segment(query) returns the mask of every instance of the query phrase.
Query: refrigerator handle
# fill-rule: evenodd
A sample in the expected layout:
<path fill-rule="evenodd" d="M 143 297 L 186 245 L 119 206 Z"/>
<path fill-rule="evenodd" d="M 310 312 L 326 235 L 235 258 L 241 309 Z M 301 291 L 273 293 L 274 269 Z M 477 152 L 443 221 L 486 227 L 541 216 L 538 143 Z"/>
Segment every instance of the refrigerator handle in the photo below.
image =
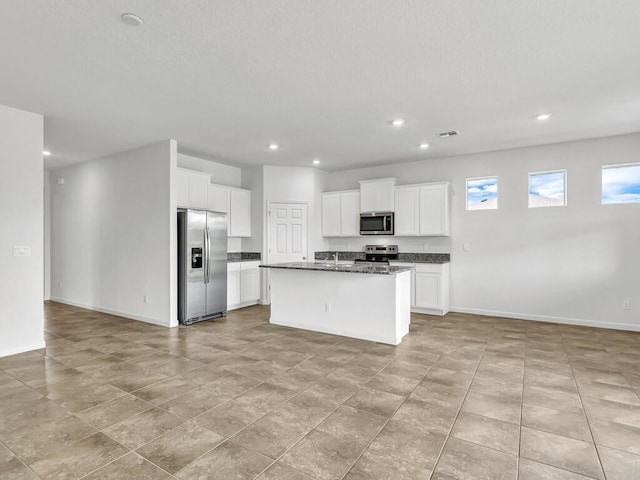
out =
<path fill-rule="evenodd" d="M 210 283 L 210 279 L 211 261 L 210 257 L 211 255 L 211 246 L 210 231 L 209 227 L 206 227 L 206 232 L 207 238 L 206 236 L 207 244 L 207 259 L 206 257 L 207 265 L 206 271 L 207 277 L 205 282 Z"/>
<path fill-rule="evenodd" d="M 205 284 L 209 282 L 209 254 L 208 247 L 209 249 L 208 235 L 209 231 L 206 227 L 204 230 L 204 253 L 203 257 L 204 269 L 204 282 Z"/>

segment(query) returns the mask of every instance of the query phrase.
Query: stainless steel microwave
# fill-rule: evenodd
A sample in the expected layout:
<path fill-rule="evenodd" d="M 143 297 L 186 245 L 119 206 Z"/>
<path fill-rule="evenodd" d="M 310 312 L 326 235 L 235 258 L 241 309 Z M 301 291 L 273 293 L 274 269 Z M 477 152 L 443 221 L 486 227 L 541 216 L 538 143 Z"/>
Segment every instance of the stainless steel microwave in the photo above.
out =
<path fill-rule="evenodd" d="M 394 235 L 394 212 L 368 212 L 360 214 L 360 235 Z"/>

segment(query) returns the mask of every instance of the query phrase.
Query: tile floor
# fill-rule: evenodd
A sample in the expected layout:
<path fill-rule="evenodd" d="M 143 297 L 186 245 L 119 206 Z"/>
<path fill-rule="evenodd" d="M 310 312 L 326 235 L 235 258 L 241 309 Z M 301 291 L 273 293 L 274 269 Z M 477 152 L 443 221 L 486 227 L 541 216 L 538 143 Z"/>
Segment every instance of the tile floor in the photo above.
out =
<path fill-rule="evenodd" d="M 636 333 L 454 314 L 444 318 L 413 315 L 410 335 L 397 347 L 268 325 L 267 307 L 252 307 L 232 312 L 224 319 L 171 330 L 59 304 L 46 303 L 46 350 L 0 358 L 0 479 L 168 479 L 395 479 L 517 479 L 640 479 L 640 334 Z"/>

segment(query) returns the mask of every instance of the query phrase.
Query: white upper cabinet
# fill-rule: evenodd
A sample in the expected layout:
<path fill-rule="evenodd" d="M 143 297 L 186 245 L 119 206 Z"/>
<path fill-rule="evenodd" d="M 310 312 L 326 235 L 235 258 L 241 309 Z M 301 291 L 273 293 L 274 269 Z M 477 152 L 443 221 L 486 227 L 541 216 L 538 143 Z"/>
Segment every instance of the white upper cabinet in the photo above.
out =
<path fill-rule="evenodd" d="M 228 221 L 228 237 L 251 237 L 251 191 L 243 189 L 214 184 L 210 183 L 211 175 L 205 173 L 183 169 L 177 169 L 176 179 L 177 208 L 190 208 L 208 210 L 218 212 L 227 213 Z"/>
<path fill-rule="evenodd" d="M 425 184 L 395 187 L 395 236 L 448 236 L 450 231 L 449 206 L 449 183 L 443 183 Z"/>
<path fill-rule="evenodd" d="M 322 194 L 322 233 L 324 237 L 337 236 L 341 236 L 341 224 L 340 193 Z"/>
<path fill-rule="evenodd" d="M 229 213 L 229 208 L 230 192 L 229 187 L 212 184 L 209 185 L 208 205 L 208 209 L 212 211 L 225 213 Z"/>
<path fill-rule="evenodd" d="M 229 227 L 228 236 L 233 237 L 251 237 L 251 191 L 242 189 L 230 188 L 229 207 Z"/>
<path fill-rule="evenodd" d="M 210 175 L 204 173 L 180 169 L 178 169 L 176 176 L 176 190 L 177 206 L 180 208 L 185 208 L 208 209 L 208 188 L 210 180 Z"/>
<path fill-rule="evenodd" d="M 402 236 L 414 236 L 420 234 L 420 205 L 419 194 L 420 190 L 418 186 L 402 186 L 395 188 L 395 204 L 394 227 L 395 235 Z"/>
<path fill-rule="evenodd" d="M 359 236 L 360 191 L 356 191 L 336 192 L 326 193 L 322 195 L 322 234 L 326 237 L 347 237 Z"/>
<path fill-rule="evenodd" d="M 346 192 L 342 193 L 340 198 L 341 202 L 341 213 L 340 217 L 341 225 L 341 235 L 347 237 L 352 237 L 359 236 L 360 216 L 360 192 L 356 191 L 351 192 Z"/>
<path fill-rule="evenodd" d="M 420 185 L 419 198 L 420 235 L 427 236 L 448 236 L 450 232 L 449 207 L 449 183 Z"/>
<path fill-rule="evenodd" d="M 385 178 L 383 179 L 360 181 L 360 212 L 392 212 L 395 210 L 394 205 L 394 191 L 397 180 L 396 178 Z"/>

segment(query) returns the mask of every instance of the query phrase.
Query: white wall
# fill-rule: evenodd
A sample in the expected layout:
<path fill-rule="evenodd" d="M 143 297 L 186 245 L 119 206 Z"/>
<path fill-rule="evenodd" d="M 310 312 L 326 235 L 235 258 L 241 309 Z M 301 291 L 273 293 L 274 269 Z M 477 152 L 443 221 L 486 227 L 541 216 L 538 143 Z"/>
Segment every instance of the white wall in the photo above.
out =
<path fill-rule="evenodd" d="M 177 326 L 176 203 L 173 180 L 176 170 L 176 143 L 172 139 L 156 144 L 106 157 L 56 171 L 51 174 L 52 192 L 52 294 L 53 300 L 167 326 Z M 64 184 L 58 184 L 58 178 L 64 178 Z M 148 295 L 148 304 L 143 300 Z"/>
<path fill-rule="evenodd" d="M 327 173 L 316 168 L 296 167 L 264 166 L 264 192 L 265 212 L 269 203 L 278 202 L 299 202 L 308 204 L 308 250 L 311 257 L 315 251 L 325 249 L 326 243 L 321 233 L 321 195 L 325 188 Z M 266 216 L 263 223 L 264 241 L 266 249 L 267 225 Z"/>
<path fill-rule="evenodd" d="M 44 200 L 43 204 L 44 208 L 44 265 L 43 271 L 44 281 L 44 300 L 49 300 L 51 295 L 50 284 L 51 258 L 50 245 L 51 247 L 51 228 L 50 224 L 51 216 L 51 199 L 50 176 L 50 172 L 45 170 L 43 183 L 44 185 L 43 191 L 44 195 Z"/>
<path fill-rule="evenodd" d="M 241 187 L 241 168 L 235 167 L 212 161 L 179 153 L 178 152 L 177 161 L 178 167 L 212 174 L 212 183 L 234 187 Z"/>
<path fill-rule="evenodd" d="M 373 237 L 328 240 L 329 248 L 361 250 L 363 244 L 390 241 L 399 245 L 401 252 L 422 252 L 426 243 L 430 252 L 451 252 L 451 303 L 454 311 L 640 330 L 640 292 L 637 269 L 640 264 L 640 205 L 601 205 L 601 165 L 640 161 L 640 133 L 592 140 L 430 160 L 332 173 L 328 175 L 326 191 L 358 188 L 358 180 L 396 176 L 400 185 L 434 181 L 451 181 L 455 193 L 452 203 L 452 235 L 448 238 Z M 568 169 L 568 207 L 527 209 L 528 172 L 552 169 Z M 499 177 L 499 211 L 465 211 L 465 178 L 495 175 Z M 622 300 L 631 300 L 631 311 L 622 310 Z M 462 252 L 462 243 L 470 243 L 470 252 Z"/>
<path fill-rule="evenodd" d="M 0 160 L 2 167 L 0 178 L 0 217 L 2 224 L 0 231 L 0 357 L 35 349 L 44 348 L 43 329 L 43 162 L 42 154 L 43 144 L 43 116 L 18 110 L 0 105 Z M 30 256 L 13 256 L 13 246 L 30 246 Z"/>

